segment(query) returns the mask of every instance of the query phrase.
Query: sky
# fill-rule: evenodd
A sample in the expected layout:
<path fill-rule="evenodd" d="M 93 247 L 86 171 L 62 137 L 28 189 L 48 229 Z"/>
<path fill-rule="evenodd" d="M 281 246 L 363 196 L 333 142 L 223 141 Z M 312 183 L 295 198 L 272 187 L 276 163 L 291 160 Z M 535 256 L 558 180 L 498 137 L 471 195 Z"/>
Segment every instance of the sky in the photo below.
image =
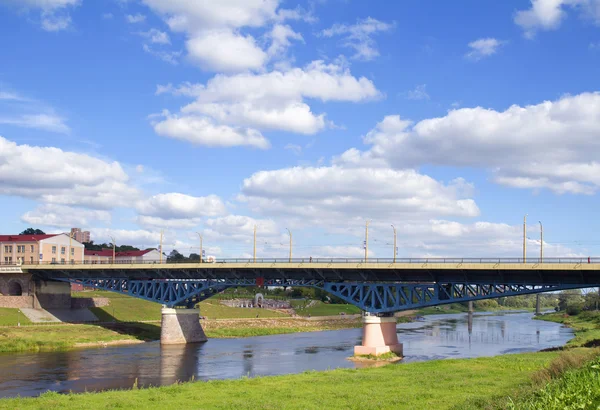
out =
<path fill-rule="evenodd" d="M 93 241 L 149 247 L 158 247 L 162 230 L 164 251 L 198 252 L 200 234 L 207 254 L 219 258 L 252 257 L 255 225 L 258 257 L 287 258 L 291 233 L 294 257 L 363 257 L 366 227 L 369 222 L 369 258 L 392 258 L 395 226 L 398 257 L 521 257 L 523 250 L 523 220 L 527 214 L 527 257 L 538 258 L 542 221 L 544 257 L 600 256 L 598 193 L 600 185 L 600 0 L 526 0 L 441 2 L 437 0 L 370 1 L 330 0 L 105 0 L 0 0 L 0 234 L 15 234 L 30 226 L 53 234 L 78 227 L 91 231 Z"/>

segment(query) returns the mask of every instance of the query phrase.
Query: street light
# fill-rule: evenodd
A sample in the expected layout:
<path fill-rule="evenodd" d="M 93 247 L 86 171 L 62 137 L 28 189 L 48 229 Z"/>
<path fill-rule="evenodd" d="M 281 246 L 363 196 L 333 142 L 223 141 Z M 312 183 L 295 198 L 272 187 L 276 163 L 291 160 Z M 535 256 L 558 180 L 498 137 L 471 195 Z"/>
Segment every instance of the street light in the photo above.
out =
<path fill-rule="evenodd" d="M 523 228 L 523 263 L 526 263 L 526 223 L 527 215 L 526 213 L 524 217 Z"/>
<path fill-rule="evenodd" d="M 202 263 L 202 259 L 203 245 L 203 239 L 202 235 L 198 232 L 196 232 L 199 237 L 200 245 L 200 259 L 199 263 Z"/>
<path fill-rule="evenodd" d="M 291 264 L 292 260 L 292 235 L 291 231 L 287 228 L 285 229 L 288 231 L 290 239 L 289 246 L 289 261 Z"/>
<path fill-rule="evenodd" d="M 115 261 L 116 246 L 114 237 L 110 236 L 113 246 L 113 255 L 112 262 L 114 265 Z"/>
<path fill-rule="evenodd" d="M 162 265 L 163 255 L 163 248 L 162 243 L 163 245 L 163 240 L 164 230 L 161 230 L 160 239 L 160 260 L 159 260 Z"/>
<path fill-rule="evenodd" d="M 543 263 L 543 226 L 541 222 L 542 221 L 539 221 L 540 227 L 540 263 Z"/>
<path fill-rule="evenodd" d="M 367 220 L 366 222 L 365 237 L 365 264 L 368 260 L 368 230 L 369 222 L 371 222 Z"/>
<path fill-rule="evenodd" d="M 393 249 L 393 263 L 396 263 L 397 242 L 397 231 L 394 225 L 392 223 L 391 227 L 392 226 L 394 234 Z"/>

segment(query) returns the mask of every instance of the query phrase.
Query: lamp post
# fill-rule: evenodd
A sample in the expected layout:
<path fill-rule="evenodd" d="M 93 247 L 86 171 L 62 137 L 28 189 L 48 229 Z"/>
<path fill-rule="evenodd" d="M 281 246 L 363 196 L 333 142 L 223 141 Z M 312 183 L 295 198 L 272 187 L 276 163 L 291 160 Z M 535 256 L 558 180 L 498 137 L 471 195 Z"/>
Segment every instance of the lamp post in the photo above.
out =
<path fill-rule="evenodd" d="M 163 242 L 163 238 L 164 230 L 161 230 L 160 239 L 160 262 L 162 265 L 163 255 L 163 245 L 162 247 Z"/>
<path fill-rule="evenodd" d="M 289 246 L 289 261 L 291 264 L 292 260 L 292 235 L 291 231 L 287 228 L 285 229 L 288 231 L 290 239 Z"/>
<path fill-rule="evenodd" d="M 202 259 L 203 245 L 203 239 L 202 235 L 198 232 L 196 232 L 199 237 L 200 248 L 200 252 L 199 263 L 202 263 Z"/>
<path fill-rule="evenodd" d="M 366 223 L 365 236 L 365 264 L 368 260 L 368 230 L 369 222 L 367 219 Z"/>
<path fill-rule="evenodd" d="M 394 225 L 392 223 L 391 227 L 392 226 L 394 234 L 393 249 L 393 263 L 396 263 L 396 259 L 397 241 L 397 231 Z"/>
<path fill-rule="evenodd" d="M 256 263 L 256 235 L 257 227 L 258 226 L 254 225 L 254 238 L 253 255 L 253 262 Z"/>
<path fill-rule="evenodd" d="M 527 215 L 526 213 L 524 217 L 523 228 L 523 263 L 526 263 L 526 223 Z"/>
<path fill-rule="evenodd" d="M 113 253 L 112 262 L 114 265 L 115 261 L 116 247 L 116 246 L 114 237 L 110 236 L 113 246 Z"/>
<path fill-rule="evenodd" d="M 69 237 L 70 239 L 69 244 L 68 257 L 71 262 L 71 254 L 72 244 L 73 232 L 70 232 Z"/>
<path fill-rule="evenodd" d="M 543 263 L 543 226 L 541 222 L 542 221 L 539 221 L 540 227 L 540 263 Z"/>

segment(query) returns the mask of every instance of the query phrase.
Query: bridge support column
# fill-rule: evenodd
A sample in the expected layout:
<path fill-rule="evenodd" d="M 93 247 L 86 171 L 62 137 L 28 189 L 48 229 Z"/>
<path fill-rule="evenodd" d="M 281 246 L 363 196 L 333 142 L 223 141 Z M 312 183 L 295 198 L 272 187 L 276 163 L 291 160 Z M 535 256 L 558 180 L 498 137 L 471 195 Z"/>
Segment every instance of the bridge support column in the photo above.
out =
<path fill-rule="evenodd" d="M 363 316 L 363 336 L 362 345 L 354 347 L 354 355 L 381 355 L 390 352 L 396 353 L 399 357 L 403 355 L 403 345 L 399 343 L 396 328 L 396 318 L 393 316 L 386 317 L 370 316 Z"/>
<path fill-rule="evenodd" d="M 207 338 L 199 321 L 199 309 L 176 309 L 163 307 L 161 311 L 162 315 L 161 324 L 161 344 L 182 344 L 206 342 Z"/>
<path fill-rule="evenodd" d="M 540 293 L 536 294 L 536 308 L 535 315 L 539 315 L 541 314 L 540 299 Z"/>

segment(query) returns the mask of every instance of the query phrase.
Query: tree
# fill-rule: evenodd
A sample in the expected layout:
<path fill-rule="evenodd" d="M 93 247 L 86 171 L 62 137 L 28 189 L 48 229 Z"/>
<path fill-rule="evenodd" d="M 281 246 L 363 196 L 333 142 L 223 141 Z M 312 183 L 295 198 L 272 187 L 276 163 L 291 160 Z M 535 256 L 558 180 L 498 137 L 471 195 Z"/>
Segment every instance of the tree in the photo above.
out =
<path fill-rule="evenodd" d="M 558 306 L 560 311 L 567 311 L 569 307 L 580 308 L 583 304 L 584 300 L 580 289 L 574 289 L 572 290 L 565 290 L 560 292 L 559 297 L 559 302 Z"/>
<path fill-rule="evenodd" d="M 19 234 L 22 235 L 43 235 L 46 233 L 42 231 L 42 230 L 29 227 Z"/>
<path fill-rule="evenodd" d="M 171 251 L 167 258 L 167 262 L 173 263 L 174 262 L 182 262 L 186 260 L 185 256 L 184 256 L 176 250 L 175 249 Z"/>

